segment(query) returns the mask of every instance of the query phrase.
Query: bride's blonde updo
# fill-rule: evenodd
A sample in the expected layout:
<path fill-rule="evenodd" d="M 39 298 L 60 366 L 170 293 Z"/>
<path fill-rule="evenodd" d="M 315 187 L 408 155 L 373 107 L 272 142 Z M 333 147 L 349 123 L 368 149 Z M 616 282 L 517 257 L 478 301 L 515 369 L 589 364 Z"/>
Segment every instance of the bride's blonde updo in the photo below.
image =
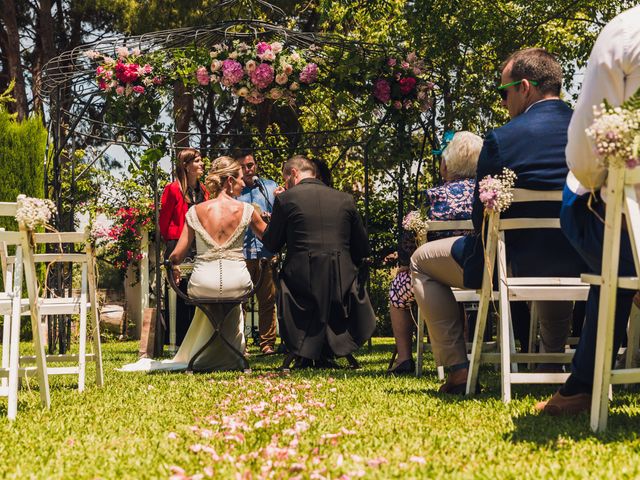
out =
<path fill-rule="evenodd" d="M 207 189 L 214 198 L 218 196 L 222 192 L 227 179 L 231 177 L 235 178 L 241 170 L 241 165 L 234 159 L 228 156 L 222 156 L 214 159 L 205 180 L 205 185 Z"/>

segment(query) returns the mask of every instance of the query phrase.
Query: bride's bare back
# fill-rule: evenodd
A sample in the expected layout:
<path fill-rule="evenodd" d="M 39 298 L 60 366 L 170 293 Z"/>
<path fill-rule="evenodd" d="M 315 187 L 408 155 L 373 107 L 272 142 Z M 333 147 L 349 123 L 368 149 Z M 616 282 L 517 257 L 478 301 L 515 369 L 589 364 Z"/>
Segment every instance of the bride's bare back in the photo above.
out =
<path fill-rule="evenodd" d="M 242 220 L 244 203 L 224 196 L 220 196 L 211 200 L 199 204 L 194 207 L 200 223 L 214 241 L 219 245 L 223 245 L 232 237 Z"/>

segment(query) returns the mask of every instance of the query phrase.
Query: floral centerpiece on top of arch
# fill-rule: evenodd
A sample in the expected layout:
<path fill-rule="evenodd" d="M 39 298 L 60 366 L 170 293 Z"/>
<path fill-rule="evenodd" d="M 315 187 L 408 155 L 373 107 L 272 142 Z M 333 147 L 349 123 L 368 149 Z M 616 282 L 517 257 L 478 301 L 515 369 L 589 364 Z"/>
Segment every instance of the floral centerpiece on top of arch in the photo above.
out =
<path fill-rule="evenodd" d="M 122 124 L 135 122 L 144 125 L 151 125 L 157 120 L 161 107 L 160 99 L 161 89 L 165 83 L 165 77 L 159 72 L 161 68 L 155 63 L 159 63 L 154 55 L 143 55 L 139 48 L 115 47 L 116 58 L 93 50 L 85 51 L 85 56 L 99 64 L 95 70 L 95 80 L 100 91 L 112 105 L 108 110 L 109 119 Z"/>
<path fill-rule="evenodd" d="M 375 103 L 383 105 L 393 113 L 398 114 L 412 114 L 424 112 L 430 109 L 433 101 L 430 95 L 436 85 L 428 79 L 423 60 L 419 59 L 414 52 L 410 52 L 404 58 L 390 57 L 383 60 L 378 73 L 373 80 L 372 95 Z"/>
<path fill-rule="evenodd" d="M 219 85 L 236 96 L 244 98 L 250 103 L 259 104 L 269 100 L 294 105 L 298 94 L 307 89 L 317 82 L 320 71 L 318 63 L 308 60 L 309 53 L 317 50 L 313 46 L 304 52 L 284 45 L 280 42 L 267 42 L 261 41 L 252 46 L 237 40 L 227 43 L 221 43 L 214 45 L 210 52 L 211 62 L 208 66 L 199 65 L 195 73 L 198 84 L 202 86 Z"/>

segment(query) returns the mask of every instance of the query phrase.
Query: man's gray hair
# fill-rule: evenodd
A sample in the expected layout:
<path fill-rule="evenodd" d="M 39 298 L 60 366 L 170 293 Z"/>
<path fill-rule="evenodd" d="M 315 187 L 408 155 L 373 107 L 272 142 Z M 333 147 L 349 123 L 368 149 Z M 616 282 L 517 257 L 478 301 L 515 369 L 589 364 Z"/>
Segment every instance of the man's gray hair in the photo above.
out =
<path fill-rule="evenodd" d="M 450 176 L 452 180 L 456 180 L 468 178 L 474 178 L 476 174 L 478 159 L 483 145 L 483 141 L 481 137 L 468 131 L 458 131 L 442 153 L 442 160 L 446 163 L 447 172 Z"/>
<path fill-rule="evenodd" d="M 315 164 L 311 161 L 305 157 L 301 155 L 295 155 L 286 161 L 283 166 L 283 171 L 288 173 L 294 168 L 301 172 L 305 172 L 309 173 L 315 177 L 317 172 Z"/>

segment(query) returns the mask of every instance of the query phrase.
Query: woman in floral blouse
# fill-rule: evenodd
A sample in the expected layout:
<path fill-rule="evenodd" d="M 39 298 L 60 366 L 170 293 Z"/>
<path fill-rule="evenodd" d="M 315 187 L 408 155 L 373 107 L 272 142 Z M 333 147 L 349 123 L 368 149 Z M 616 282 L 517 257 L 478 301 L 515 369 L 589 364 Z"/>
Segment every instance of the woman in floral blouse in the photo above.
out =
<path fill-rule="evenodd" d="M 425 206 L 428 207 L 427 216 L 429 220 L 465 220 L 471 218 L 472 204 L 477 163 L 483 141 L 479 136 L 467 131 L 460 131 L 455 134 L 449 144 L 441 152 L 440 172 L 444 183 L 425 192 Z M 411 310 L 414 300 L 409 269 L 409 260 L 417 245 L 413 233 L 406 231 L 398 248 L 398 272 L 390 286 L 390 314 L 397 350 L 397 357 L 393 366 L 388 370 L 388 374 L 407 374 L 415 371 L 415 364 L 412 355 L 412 336 L 414 325 Z M 466 232 L 434 232 L 428 235 L 429 240 L 455 235 L 460 235 Z"/>

